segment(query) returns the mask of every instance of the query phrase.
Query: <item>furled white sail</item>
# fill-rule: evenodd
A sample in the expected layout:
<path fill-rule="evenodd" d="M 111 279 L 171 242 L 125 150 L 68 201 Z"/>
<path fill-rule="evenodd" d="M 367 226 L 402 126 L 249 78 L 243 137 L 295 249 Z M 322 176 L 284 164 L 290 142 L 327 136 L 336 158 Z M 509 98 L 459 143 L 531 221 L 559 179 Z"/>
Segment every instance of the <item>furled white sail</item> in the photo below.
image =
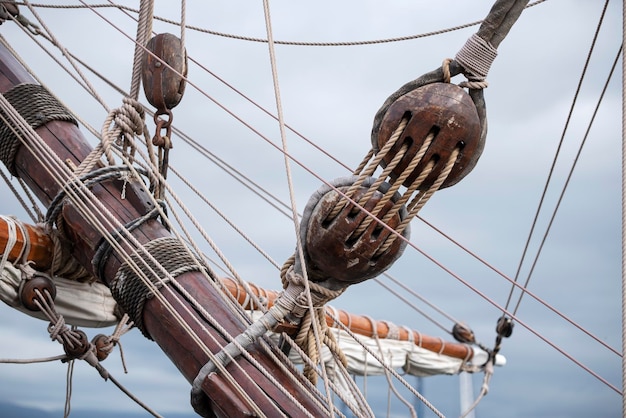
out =
<path fill-rule="evenodd" d="M 117 304 L 112 297 L 109 289 L 103 284 L 98 282 L 88 283 L 82 283 L 65 279 L 61 277 L 54 277 L 57 294 L 55 300 L 55 308 L 58 314 L 62 315 L 68 324 L 84 327 L 97 328 L 115 325 L 119 319 L 115 313 Z M 22 306 L 19 296 L 19 290 L 21 279 L 21 271 L 8 262 L 6 262 L 0 276 L 0 299 L 8 305 L 35 318 L 46 319 L 40 311 L 31 311 Z"/>

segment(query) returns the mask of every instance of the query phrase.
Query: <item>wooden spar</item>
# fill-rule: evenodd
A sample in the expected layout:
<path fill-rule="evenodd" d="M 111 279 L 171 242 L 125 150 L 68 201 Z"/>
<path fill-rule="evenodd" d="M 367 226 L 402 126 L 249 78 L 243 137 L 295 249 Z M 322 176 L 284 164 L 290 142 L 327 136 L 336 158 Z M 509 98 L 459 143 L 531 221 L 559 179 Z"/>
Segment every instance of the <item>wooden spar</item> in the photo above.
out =
<path fill-rule="evenodd" d="M 375 320 L 362 315 L 353 314 L 343 310 L 333 309 L 326 307 L 326 321 L 329 327 L 337 327 L 333 316 L 337 318 L 343 325 L 356 334 L 368 337 L 388 338 L 392 324 L 385 321 Z M 454 342 L 447 342 L 440 338 L 422 334 L 418 331 L 400 327 L 396 340 L 403 341 L 413 340 L 417 346 L 434 352 L 461 359 L 471 359 L 473 355 L 473 349 L 470 345 Z M 232 278 L 220 278 L 221 282 L 245 309 L 255 309 L 255 304 L 247 295 L 245 289 Z M 253 284 L 249 284 L 251 292 L 262 299 L 270 308 L 278 296 L 277 292 L 260 288 Z"/>
<path fill-rule="evenodd" d="M 258 342 L 247 349 L 259 366 L 242 356 L 225 367 L 240 388 L 235 388 L 223 373 L 209 375 L 203 382 L 202 389 L 207 396 L 204 406 L 209 410 L 208 416 L 223 417 L 254 416 L 254 408 L 259 407 L 266 416 L 303 416 L 302 407 L 312 416 L 328 416 L 326 401 L 310 388 L 300 375 L 295 374 L 275 362 Z M 189 382 L 193 381 L 201 368 L 210 360 L 206 348 L 215 354 L 230 341 L 196 310 L 170 283 L 159 289 L 165 300 L 155 297 L 146 300 L 143 310 L 143 323 L 147 334 L 158 344 Z M 112 180 L 93 185 L 90 189 L 100 204 L 110 212 L 119 224 L 126 225 L 144 215 L 151 209 L 147 192 L 140 183 L 129 183 L 126 187 L 126 199 L 121 198 L 124 181 Z M 248 326 L 234 315 L 218 289 L 207 282 L 203 274 L 192 271 L 181 274 L 173 280 L 211 313 L 226 333 L 236 337 Z M 65 162 L 70 166 L 77 166 L 92 150 L 78 128 L 72 122 L 52 120 L 36 128 L 36 132 L 57 156 L 59 161 Z M 73 244 L 72 254 L 85 269 L 95 274 L 92 261 L 104 235 L 71 202 L 63 204 L 64 231 Z M 19 146 L 13 161 L 15 174 L 22 179 L 47 208 L 69 178 L 57 179 L 46 170 L 50 167 L 35 157 L 29 147 Z M 4 46 L 0 46 L 0 93 L 5 94 L 19 84 L 36 84 L 31 76 Z M 160 223 L 152 218 L 134 230 L 131 234 L 143 245 L 159 238 L 172 236 Z M 109 286 L 124 259 L 114 250 L 103 262 L 100 279 Z M 105 225 L 115 225 L 99 211 L 95 219 Z M 134 249 L 123 243 L 123 250 L 130 254 Z M 182 318 L 186 326 L 182 327 L 174 317 Z M 271 380 L 261 370 L 271 371 Z M 116 232 L 113 226 L 109 233 Z M 245 392 L 245 399 L 239 392 Z M 173 314 L 168 305 L 174 308 Z"/>
<path fill-rule="evenodd" d="M 15 229 L 15 242 L 8 256 L 8 261 L 14 262 L 21 258 L 33 262 L 36 269 L 42 271 L 49 269 L 52 262 L 52 250 L 53 246 L 51 240 L 42 227 L 19 223 L 22 225 Z M 9 242 L 9 223 L 12 221 L 0 218 L 0 254 L 4 254 Z M 21 253 L 28 250 L 26 255 Z M 24 233 L 27 235 L 25 240 Z"/>
<path fill-rule="evenodd" d="M 376 320 L 360 315 L 353 314 L 346 311 L 327 308 L 326 323 L 332 327 L 338 327 L 331 315 L 335 316 L 341 323 L 354 333 L 368 337 L 388 338 L 391 324 L 385 321 Z M 471 359 L 473 355 L 473 348 L 467 344 L 445 341 L 440 338 L 422 334 L 418 331 L 401 327 L 398 332 L 397 341 L 408 341 L 412 339 L 417 346 L 434 352 L 461 359 Z M 31 242 L 31 254 L 25 259 L 35 261 L 40 269 L 46 269 L 51 264 L 51 249 L 53 244 L 51 239 L 41 228 L 26 224 L 21 224 L 29 233 L 29 239 L 36 239 Z M 245 309 L 258 309 L 247 294 L 246 290 L 232 278 L 219 278 L 223 286 L 237 301 Z M 278 296 L 278 292 L 261 288 L 250 282 L 248 285 L 252 293 L 266 303 L 268 308 L 273 305 Z M 0 254 L 4 253 L 8 239 L 8 228 L 6 222 L 0 217 Z M 19 254 L 18 251 L 25 245 L 19 236 L 18 243 L 9 256 L 9 261 L 13 262 Z M 38 257 L 37 259 L 29 257 Z"/>

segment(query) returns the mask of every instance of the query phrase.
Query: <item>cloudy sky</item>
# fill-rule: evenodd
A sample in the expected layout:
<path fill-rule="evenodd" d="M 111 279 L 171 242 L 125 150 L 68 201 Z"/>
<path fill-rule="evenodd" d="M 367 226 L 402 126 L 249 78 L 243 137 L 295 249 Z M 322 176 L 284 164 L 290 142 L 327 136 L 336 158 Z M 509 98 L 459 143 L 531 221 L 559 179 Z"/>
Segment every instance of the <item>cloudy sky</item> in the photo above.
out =
<path fill-rule="evenodd" d="M 528 289 L 562 316 L 527 295 L 522 298 L 513 335 L 502 344 L 507 365 L 497 369 L 488 394 L 477 409 L 477 416 L 615 417 L 621 412 L 621 329 L 621 61 L 617 66 L 590 130 L 585 134 L 622 41 L 620 1 L 611 0 L 560 152 L 537 226 L 519 277 L 524 282 L 536 260 Z M 486 148 L 474 171 L 456 186 L 436 193 L 420 213 L 423 220 L 413 220 L 411 244 L 389 274 L 450 315 L 471 325 L 480 341 L 491 347 L 495 337 L 494 328 L 512 285 L 493 269 L 511 278 L 515 276 L 605 2 L 599 1 L 549 0 L 525 11 L 502 44 L 489 74 L 486 97 L 489 126 Z M 282 107 L 287 124 L 349 167 L 356 167 L 368 150 L 373 116 L 385 99 L 401 85 L 439 66 L 444 58 L 453 57 L 478 26 L 434 36 L 362 46 L 275 46 Z M 192 62 L 185 99 L 174 111 L 175 125 L 283 202 L 290 201 L 282 154 L 270 143 L 281 144 L 278 124 L 219 80 L 217 76 L 272 113 L 276 108 L 267 44 L 186 31 L 187 53 L 212 75 Z M 485 18 L 493 1 L 318 1 L 312 4 L 279 0 L 270 3 L 274 39 L 298 42 L 351 42 L 396 38 L 438 31 Z M 293 253 L 295 243 L 293 222 L 178 139 L 169 161 L 280 265 Z M 126 90 L 130 85 L 133 43 L 91 10 L 36 9 L 62 44 Z M 122 340 L 129 373 L 124 376 L 118 356 L 114 355 L 104 365 L 121 381 L 159 413 L 192 411 L 188 401 L 189 385 L 156 346 L 134 330 Z M 58 364 L 0 365 L 0 400 L 57 410 L 64 408 L 66 365 Z M 243 278 L 273 289 L 281 287 L 277 270 L 173 177 L 177 190 Z M 107 113 L 11 23 L 4 23 L 0 32 L 56 94 L 98 130 Z M 262 1 L 188 1 L 186 23 L 217 32 L 255 38 L 266 38 Z M 355 286 L 334 302 L 333 306 L 411 327 L 431 335 L 451 338 L 441 328 L 372 281 Z M 0 358 L 30 358 L 60 354 L 61 346 L 48 340 L 45 324 L 1 305 Z M 347 174 L 347 170 L 291 132 L 287 135 L 289 152 L 298 163 L 292 163 L 296 203 L 300 212 L 322 178 L 328 181 Z M 72 407 L 137 412 L 141 410 L 88 366 L 77 363 L 73 383 Z M 459 381 L 455 375 L 424 379 L 424 395 L 447 416 L 459 415 Z M 585 144 L 540 255 L 536 255 L 583 139 Z M 133 38 L 135 22 L 119 10 L 98 10 Z M 3 184 L 0 213 L 28 220 Z M 121 98 L 93 75 L 88 76 L 111 108 L 120 106 Z M 181 8 L 173 2 L 157 1 L 156 15 L 178 20 Z M 411 302 L 450 330 L 453 323 L 416 298 Z M 433 229 L 430 223 L 483 260 L 490 268 Z M 177 27 L 157 22 L 154 30 L 179 34 Z M 482 374 L 472 377 L 476 391 L 480 387 Z M 385 285 L 396 286 L 389 278 L 380 278 Z M 510 310 L 521 296 L 515 291 Z M 137 0 L 122 3 L 137 8 Z"/>

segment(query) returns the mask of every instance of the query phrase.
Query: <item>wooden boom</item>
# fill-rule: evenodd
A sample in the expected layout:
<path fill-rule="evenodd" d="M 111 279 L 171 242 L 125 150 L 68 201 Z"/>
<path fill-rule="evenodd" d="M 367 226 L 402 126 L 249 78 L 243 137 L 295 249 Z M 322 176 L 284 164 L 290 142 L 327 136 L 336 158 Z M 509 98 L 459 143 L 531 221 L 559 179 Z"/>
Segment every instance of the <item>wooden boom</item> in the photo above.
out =
<path fill-rule="evenodd" d="M 333 310 L 327 308 L 326 323 L 332 327 L 337 327 L 333 316 L 351 331 L 357 334 L 369 337 L 387 338 L 390 333 L 390 324 L 385 321 L 374 320 L 364 316 L 351 313 L 344 310 Z M 425 349 L 459 359 L 471 359 L 473 355 L 473 350 L 471 346 L 456 342 L 445 341 L 440 338 L 423 334 L 416 330 L 410 330 L 401 326 L 398 331 L 397 340 L 404 341 L 412 340 L 417 345 Z M 48 235 L 39 227 L 26 224 L 22 224 L 22 228 L 29 232 L 30 253 L 25 259 L 36 262 L 37 269 L 44 270 L 51 264 L 51 248 L 53 244 Z M 232 278 L 225 277 L 219 279 L 222 284 L 244 309 L 258 309 L 247 294 L 245 289 Z M 269 309 L 278 297 L 278 292 L 261 288 L 249 282 L 249 289 L 257 297 L 263 299 Z M 8 226 L 6 221 L 0 218 L 0 255 L 5 252 L 8 239 Z M 10 253 L 8 260 L 14 262 L 25 244 L 20 234 L 14 248 Z"/>
<path fill-rule="evenodd" d="M 206 396 L 203 407 L 209 417 L 234 417 L 255 416 L 255 410 L 261 410 L 267 416 L 302 416 L 304 408 L 312 417 L 328 416 L 330 407 L 301 376 L 276 363 L 258 342 L 247 349 L 258 366 L 241 356 L 225 367 L 237 384 L 237 388 L 222 373 L 212 374 L 203 379 L 202 389 Z M 159 290 L 166 302 L 156 297 L 146 300 L 143 309 L 143 325 L 147 334 L 158 344 L 189 382 L 193 382 L 199 371 L 209 360 L 206 348 L 215 353 L 220 351 L 229 341 L 169 283 Z M 71 202 L 63 203 L 62 214 L 65 232 L 73 244 L 73 255 L 85 269 L 97 276 L 109 287 L 124 259 L 114 250 L 102 263 L 101 274 L 96 274 L 91 262 L 104 236 Z M 192 271 L 178 275 L 174 280 L 208 311 L 228 334 L 235 337 L 244 331 L 248 325 L 234 315 L 218 290 L 208 282 L 203 274 Z M 146 191 L 133 183 L 126 185 L 126 199 L 120 199 L 123 181 L 114 180 L 92 185 L 91 190 L 99 202 L 111 213 L 121 225 L 126 225 L 144 215 L 151 209 Z M 92 149 L 74 123 L 60 120 L 52 120 L 36 128 L 36 132 L 61 160 L 69 165 L 78 166 Z M 11 170 L 28 185 L 47 208 L 69 179 L 56 180 L 26 146 L 19 146 L 13 158 Z M 5 47 L 0 46 L 0 92 L 4 95 L 18 85 L 25 84 L 37 85 L 32 77 Z M 172 235 L 153 218 L 132 231 L 133 236 L 143 245 L 156 239 Z M 171 305 L 192 332 L 185 331 L 175 320 L 167 305 Z M 105 225 L 113 225 L 100 212 L 95 217 Z M 130 255 L 135 250 L 124 244 L 122 249 Z M 270 371 L 272 379 L 268 378 L 261 370 Z M 40 268 L 46 265 L 38 260 L 37 264 Z"/>

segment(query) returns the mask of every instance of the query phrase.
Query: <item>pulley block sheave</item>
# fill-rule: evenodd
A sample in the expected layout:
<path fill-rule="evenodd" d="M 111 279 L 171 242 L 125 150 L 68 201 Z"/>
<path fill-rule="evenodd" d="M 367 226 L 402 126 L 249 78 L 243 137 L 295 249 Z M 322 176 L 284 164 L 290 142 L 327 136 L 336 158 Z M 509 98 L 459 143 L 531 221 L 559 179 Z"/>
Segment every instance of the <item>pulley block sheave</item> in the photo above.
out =
<path fill-rule="evenodd" d="M 408 187 L 421 175 L 428 164 L 435 163 L 432 170 L 419 186 L 419 190 L 426 190 L 435 182 L 446 165 L 454 150 L 458 148 L 458 155 L 450 172 L 440 188 L 454 185 L 473 169 L 484 147 L 484 139 L 481 135 L 481 125 L 475 105 L 470 96 L 461 88 L 451 83 L 430 83 L 417 88 L 400 97 L 390 105 L 382 120 L 378 134 L 372 138 L 372 146 L 375 152 L 380 151 L 390 139 L 403 119 L 406 120 L 406 126 L 400 136 L 381 162 L 383 167 L 390 163 L 401 149 L 407 148 L 402 159 L 391 172 L 390 176 L 393 181 L 402 175 L 427 139 L 432 142 L 417 165 L 403 182 L 404 187 Z"/>
<path fill-rule="evenodd" d="M 327 285 L 331 288 L 346 287 L 381 274 L 400 256 L 406 244 L 405 240 L 395 240 L 385 249 L 385 244 L 395 228 L 407 214 L 404 208 L 389 219 L 385 226 L 376 221 L 365 223 L 371 216 L 347 200 L 338 190 L 345 194 L 357 180 L 356 176 L 334 180 L 332 187 L 323 186 L 311 197 L 304 211 L 301 227 L 307 271 L 311 280 L 321 282 L 332 279 Z M 361 201 L 370 186 L 374 184 L 375 179 L 367 178 L 352 197 L 353 201 L 358 202 L 368 212 L 379 206 L 390 185 L 383 182 L 374 193 L 365 201 Z M 378 211 L 378 218 L 384 218 L 400 196 L 396 193 L 392 199 L 382 203 L 382 207 Z M 335 216 L 333 213 L 338 205 L 343 206 Z M 403 235 L 408 239 L 410 229 L 406 228 Z"/>
<path fill-rule="evenodd" d="M 146 98 L 160 113 L 173 108 L 180 103 L 186 86 L 187 66 L 187 55 L 180 39 L 174 35 L 167 33 L 162 33 L 153 37 L 146 45 L 147 50 L 144 54 L 142 69 L 142 82 Z"/>

